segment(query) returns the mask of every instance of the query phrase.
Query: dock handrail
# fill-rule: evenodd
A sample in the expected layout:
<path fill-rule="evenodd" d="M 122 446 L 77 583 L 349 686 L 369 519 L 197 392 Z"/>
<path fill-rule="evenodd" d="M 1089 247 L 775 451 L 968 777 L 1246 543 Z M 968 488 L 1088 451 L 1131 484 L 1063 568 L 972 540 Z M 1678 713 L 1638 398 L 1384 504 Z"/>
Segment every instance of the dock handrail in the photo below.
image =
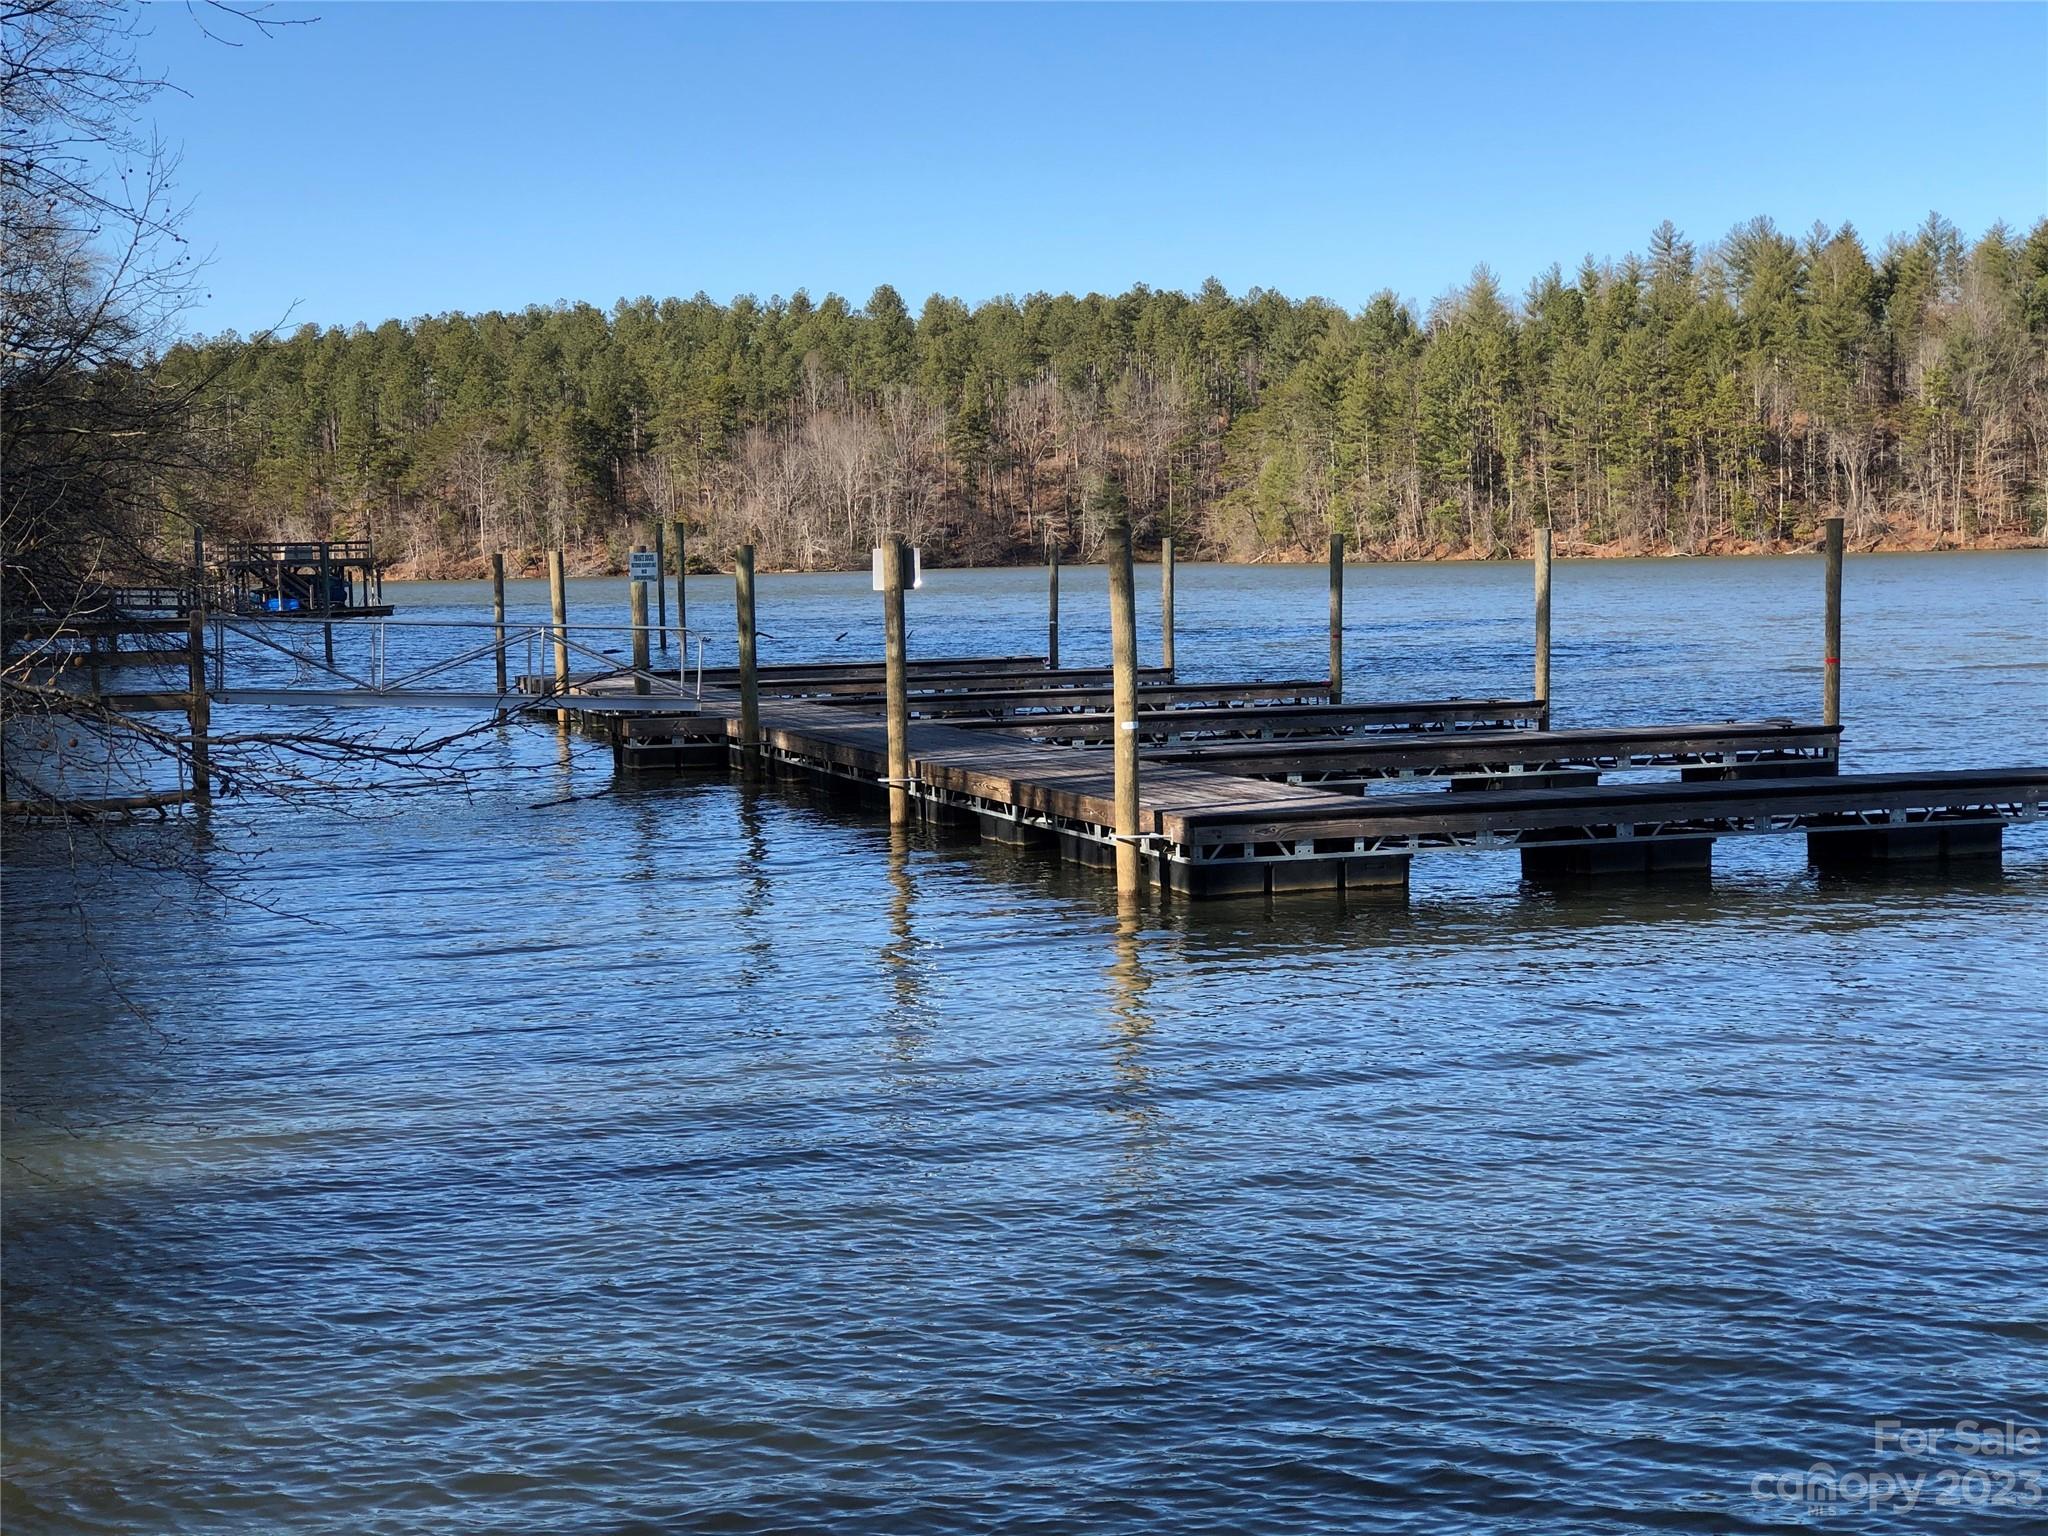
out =
<path fill-rule="evenodd" d="M 226 545 L 222 556 L 223 562 L 230 565 L 246 561 L 305 563 L 318 561 L 324 552 L 328 559 L 362 561 L 374 558 L 373 544 L 367 539 L 345 540 L 296 540 L 237 542 Z"/>
<path fill-rule="evenodd" d="M 526 645 L 530 669 L 537 647 L 559 641 L 571 653 L 605 667 L 607 676 L 625 676 L 648 683 L 650 694 L 703 701 L 705 635 L 682 625 L 644 625 L 577 622 L 560 626 L 550 620 L 504 625 L 491 620 L 377 618 L 366 621 L 371 627 L 368 677 L 285 646 L 242 615 L 215 610 L 206 616 L 214 631 L 215 690 L 226 691 L 226 634 L 231 633 L 372 694 L 424 693 L 418 685 L 475 661 L 510 653 L 514 645 Z M 394 678 L 389 676 L 385 633 L 389 628 L 490 631 L 492 638 Z M 619 665 L 615 656 L 576 638 L 577 631 L 587 634 L 659 634 L 677 639 L 678 666 L 662 672 Z M 688 642 L 696 640 L 695 678 L 692 684 Z"/>

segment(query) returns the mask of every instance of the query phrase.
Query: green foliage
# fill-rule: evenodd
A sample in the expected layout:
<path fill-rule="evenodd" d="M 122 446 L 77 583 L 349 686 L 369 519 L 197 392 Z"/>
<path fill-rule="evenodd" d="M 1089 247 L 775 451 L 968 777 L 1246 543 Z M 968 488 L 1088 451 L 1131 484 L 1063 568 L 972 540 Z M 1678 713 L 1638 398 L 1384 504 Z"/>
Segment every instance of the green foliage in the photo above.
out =
<path fill-rule="evenodd" d="M 1999 226 L 1968 248 L 1952 224 L 1935 216 L 1874 256 L 1848 226 L 1795 239 L 1756 219 L 1702 250 L 1667 223 L 1652 232 L 1646 257 L 1543 272 L 1516 302 L 1484 267 L 1420 316 L 1388 292 L 1355 313 L 1258 289 L 1236 298 L 1212 278 L 1197 291 L 1003 297 L 975 306 L 935 293 L 915 317 L 887 284 L 856 310 L 842 297 L 631 299 L 606 312 L 583 303 L 180 345 L 159 363 L 171 384 L 222 374 L 203 426 L 214 475 L 189 491 L 219 523 L 271 530 L 373 528 L 429 569 L 566 540 L 599 556 L 647 517 L 691 517 L 709 548 L 746 538 L 787 563 L 852 563 L 885 526 L 986 557 L 1037 552 L 1049 537 L 1084 549 L 1114 517 L 1237 555 L 1310 549 L 1332 528 L 1383 552 L 1510 551 L 1539 523 L 1573 542 L 1683 548 L 1801 536 L 1827 510 L 1847 513 L 1860 536 L 1910 531 L 1937 540 L 2039 530 L 2048 398 L 2048 222 L 2022 238 Z"/>

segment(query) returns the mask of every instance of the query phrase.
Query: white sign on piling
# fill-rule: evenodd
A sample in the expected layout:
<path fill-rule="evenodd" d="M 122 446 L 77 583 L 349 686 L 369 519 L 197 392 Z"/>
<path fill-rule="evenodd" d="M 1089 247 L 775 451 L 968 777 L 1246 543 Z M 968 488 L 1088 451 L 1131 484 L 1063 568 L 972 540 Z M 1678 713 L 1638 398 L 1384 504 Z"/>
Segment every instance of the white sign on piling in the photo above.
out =
<path fill-rule="evenodd" d="M 906 590 L 920 590 L 922 586 L 922 568 L 921 547 L 908 550 L 911 561 L 910 578 L 906 584 Z M 884 590 L 884 548 L 877 547 L 872 550 L 872 590 L 879 592 Z"/>
<path fill-rule="evenodd" d="M 632 582 L 658 582 L 661 578 L 660 559 L 653 551 L 635 550 L 629 555 L 629 575 Z"/>

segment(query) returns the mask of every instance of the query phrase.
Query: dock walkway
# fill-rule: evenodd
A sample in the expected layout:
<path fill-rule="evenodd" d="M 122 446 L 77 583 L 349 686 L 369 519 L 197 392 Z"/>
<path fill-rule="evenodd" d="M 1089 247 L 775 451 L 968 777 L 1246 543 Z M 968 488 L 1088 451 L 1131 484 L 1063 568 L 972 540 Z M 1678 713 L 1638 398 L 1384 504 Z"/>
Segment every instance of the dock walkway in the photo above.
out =
<path fill-rule="evenodd" d="M 1140 783 L 1140 842 L 1148 875 L 1157 886 L 1196 898 L 1313 889 L 1405 887 L 1413 857 L 1426 852 L 1517 852 L 1531 878 L 1706 870 L 1718 838 L 1802 834 L 1816 865 L 1997 857 L 2005 824 L 2040 816 L 2048 769 L 1839 775 L 1839 727 L 1780 721 L 1547 730 L 1501 726 L 1516 701 L 1418 701 L 1340 706 L 1273 700 L 1301 689 L 1294 684 L 1177 684 L 1153 690 Z M 1050 846 L 1077 863 L 1108 864 L 1115 853 L 1112 755 L 1084 744 L 1106 736 L 1087 704 L 1101 692 L 1090 680 L 1048 672 L 1023 689 L 1003 678 L 984 688 L 913 674 L 908 741 L 913 794 L 927 818 L 973 827 L 989 840 Z M 760 749 L 769 767 L 880 795 L 887 780 L 887 730 L 876 695 L 823 691 L 760 698 Z M 723 766 L 740 752 L 737 693 L 708 685 L 697 716 L 666 720 L 641 697 L 611 723 L 621 766 Z M 1600 782 L 1605 771 L 1675 768 L 1683 777 L 1651 783 Z M 593 721 L 606 718 L 605 681 L 570 701 Z M 1017 725 L 1018 699 L 1031 699 L 1032 725 Z"/>

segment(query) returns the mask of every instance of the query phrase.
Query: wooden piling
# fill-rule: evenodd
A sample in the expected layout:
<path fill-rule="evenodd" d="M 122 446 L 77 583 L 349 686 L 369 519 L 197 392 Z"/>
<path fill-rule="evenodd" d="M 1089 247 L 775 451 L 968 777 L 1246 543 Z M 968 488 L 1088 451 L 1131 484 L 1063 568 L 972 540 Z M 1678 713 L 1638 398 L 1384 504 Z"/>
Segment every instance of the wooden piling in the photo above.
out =
<path fill-rule="evenodd" d="M 505 609 L 505 563 L 503 552 L 494 552 L 491 557 L 493 591 L 492 614 L 494 627 L 496 683 L 498 694 L 503 695 L 508 692 L 508 668 L 506 652 Z"/>
<path fill-rule="evenodd" d="M 657 632 L 661 653 L 666 654 L 668 647 L 665 530 L 663 522 L 658 519 L 653 522 L 652 532 L 657 574 L 654 583 L 657 602 Z"/>
<path fill-rule="evenodd" d="M 1162 664 L 1170 674 L 1175 666 L 1175 551 L 1172 535 L 1166 535 L 1161 540 L 1161 596 Z"/>
<path fill-rule="evenodd" d="M 1825 566 L 1823 724 L 1840 725 L 1843 544 L 1843 518 L 1832 517 L 1825 520 Z"/>
<path fill-rule="evenodd" d="M 750 776 L 758 771 L 760 739 L 759 712 L 759 689 L 756 651 L 754 546 L 745 544 L 737 550 L 734 565 L 736 622 L 738 635 L 740 686 L 740 737 L 742 770 Z"/>
<path fill-rule="evenodd" d="M 1343 587 L 1344 539 L 1342 533 L 1332 532 L 1329 542 L 1329 639 L 1330 663 L 1329 703 L 1342 703 L 1343 671 L 1342 651 L 1343 639 Z"/>
<path fill-rule="evenodd" d="M 885 630 L 885 678 L 889 820 L 892 826 L 906 826 L 911 820 L 911 799 L 908 782 L 910 768 L 908 740 L 907 668 L 903 583 L 905 552 L 901 538 L 887 538 L 883 551 L 883 591 Z"/>
<path fill-rule="evenodd" d="M 211 792 L 209 731 L 210 727 L 210 700 L 207 689 L 206 646 L 206 619 L 203 604 L 195 601 L 188 613 L 188 722 L 191 758 L 193 803 L 202 810 L 210 805 Z"/>
<path fill-rule="evenodd" d="M 1052 546 L 1048 553 L 1048 669 L 1058 670 L 1060 666 L 1059 623 L 1060 595 L 1059 591 L 1060 573 L 1060 558 L 1057 546 Z"/>
<path fill-rule="evenodd" d="M 319 544 L 320 554 L 318 576 L 320 585 L 319 608 L 323 616 L 323 632 L 325 663 L 330 670 L 334 665 L 334 638 L 332 621 L 330 545 L 324 540 Z"/>
<path fill-rule="evenodd" d="M 687 658 L 688 636 L 686 605 L 686 589 L 687 561 L 684 523 L 679 519 L 673 522 L 676 573 L 675 580 L 676 624 L 679 646 Z"/>
<path fill-rule="evenodd" d="M 1113 671 L 1114 757 L 1114 826 L 1117 887 L 1120 898 L 1136 897 L 1142 874 L 1141 848 L 1137 840 L 1140 829 L 1139 756 L 1137 705 L 1135 608 L 1130 529 L 1121 523 L 1110 532 L 1110 609 Z"/>
<path fill-rule="evenodd" d="M 648 623 L 648 582 L 629 579 L 629 615 L 631 626 L 631 653 L 634 672 L 634 693 L 645 696 L 651 689 L 647 675 L 650 667 Z M 635 553 L 645 553 L 645 544 L 636 546 Z"/>
<path fill-rule="evenodd" d="M 559 693 L 567 692 L 569 673 L 569 653 L 567 639 L 567 616 L 565 562 L 564 551 L 558 549 L 547 552 L 547 563 L 554 648 L 554 692 Z"/>
<path fill-rule="evenodd" d="M 1535 618 L 1533 697 L 1541 704 L 1545 727 L 1550 724 L 1551 639 L 1552 529 L 1544 527 L 1534 530 L 1534 596 Z"/>

